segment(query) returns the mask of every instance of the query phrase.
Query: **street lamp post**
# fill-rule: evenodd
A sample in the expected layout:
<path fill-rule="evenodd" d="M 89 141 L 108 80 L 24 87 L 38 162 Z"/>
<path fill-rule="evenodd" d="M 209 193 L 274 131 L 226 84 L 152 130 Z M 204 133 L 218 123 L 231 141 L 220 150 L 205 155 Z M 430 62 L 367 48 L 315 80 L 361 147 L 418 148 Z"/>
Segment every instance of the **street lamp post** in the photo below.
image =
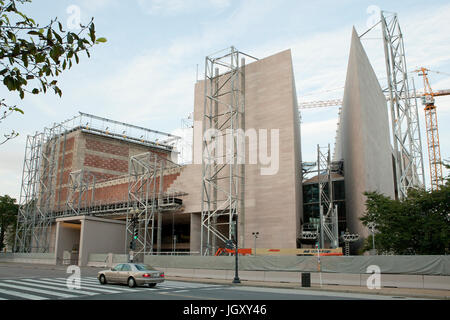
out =
<path fill-rule="evenodd" d="M 235 229 L 235 276 L 232 283 L 234 284 L 238 284 L 241 283 L 238 274 L 238 234 L 238 217 L 236 214 Z"/>
<path fill-rule="evenodd" d="M 368 226 L 370 230 L 372 233 L 373 251 L 374 249 L 374 251 L 376 255 L 375 240 L 375 224 L 374 222 L 370 222 L 369 224 L 368 222 Z"/>
<path fill-rule="evenodd" d="M 255 249 L 254 254 L 256 257 L 256 239 L 258 238 L 259 232 L 253 232 L 252 234 L 255 238 L 254 243 L 254 247 Z"/>

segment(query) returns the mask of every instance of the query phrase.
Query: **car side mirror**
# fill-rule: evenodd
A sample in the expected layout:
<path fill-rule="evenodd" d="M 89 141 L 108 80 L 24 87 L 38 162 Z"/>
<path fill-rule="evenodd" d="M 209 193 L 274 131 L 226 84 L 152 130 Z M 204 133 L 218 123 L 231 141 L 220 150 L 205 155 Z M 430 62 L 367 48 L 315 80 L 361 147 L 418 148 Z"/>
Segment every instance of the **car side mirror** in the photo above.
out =
<path fill-rule="evenodd" d="M 109 269 L 112 271 L 116 271 L 116 269 L 114 268 Z"/>

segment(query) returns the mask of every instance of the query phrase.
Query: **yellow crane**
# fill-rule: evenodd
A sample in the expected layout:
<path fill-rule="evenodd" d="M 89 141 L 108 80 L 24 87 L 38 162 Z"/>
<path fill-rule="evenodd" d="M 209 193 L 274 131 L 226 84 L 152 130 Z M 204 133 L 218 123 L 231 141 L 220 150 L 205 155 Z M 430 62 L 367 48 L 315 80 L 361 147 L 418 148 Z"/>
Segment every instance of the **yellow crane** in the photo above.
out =
<path fill-rule="evenodd" d="M 445 96 L 450 95 L 450 90 L 434 91 L 432 90 L 428 76 L 428 72 L 435 72 L 423 67 L 415 71 L 423 78 L 424 88 L 424 92 L 422 96 L 422 101 L 425 107 L 425 117 L 427 136 L 429 161 L 431 184 L 432 191 L 438 190 L 443 183 L 443 168 L 440 149 L 439 135 L 437 115 L 437 109 L 435 105 L 435 97 L 440 96 Z M 441 73 L 440 71 L 435 73 Z"/>

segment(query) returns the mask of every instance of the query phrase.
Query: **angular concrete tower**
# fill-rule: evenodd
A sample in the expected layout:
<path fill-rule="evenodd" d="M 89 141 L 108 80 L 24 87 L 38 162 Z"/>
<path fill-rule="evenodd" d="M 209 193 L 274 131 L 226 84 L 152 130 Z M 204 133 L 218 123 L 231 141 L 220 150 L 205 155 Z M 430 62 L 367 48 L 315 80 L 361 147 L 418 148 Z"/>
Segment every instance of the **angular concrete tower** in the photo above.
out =
<path fill-rule="evenodd" d="M 248 141 L 246 149 L 244 211 L 240 211 L 239 230 L 240 247 L 254 247 L 254 232 L 259 232 L 257 248 L 296 248 L 302 214 L 302 203 L 300 125 L 291 51 L 287 50 L 245 65 L 245 132 L 253 132 L 258 141 L 254 143 Z M 185 167 L 173 187 L 183 184 L 183 190 L 189 190 L 189 195 L 184 199 L 185 213 L 191 213 L 191 252 L 200 251 L 201 164 L 193 164 Z M 204 116 L 205 92 L 205 81 L 198 81 L 195 88 L 194 117 L 194 131 L 199 130 Z M 262 169 L 270 167 L 261 160 L 261 155 L 255 151 L 261 151 L 261 144 L 266 145 L 270 157 L 277 162 L 275 170 L 268 174 L 262 174 Z M 201 141 L 194 140 L 194 154 L 201 145 Z M 225 106 L 219 105 L 217 115 L 226 112 Z M 251 163 L 250 149 L 253 157 L 258 157 L 258 163 Z M 273 140 L 274 132 L 278 132 L 278 139 Z M 224 243 L 218 242 L 217 247 L 223 247 Z M 260 133 L 266 132 L 267 136 Z"/>
<path fill-rule="evenodd" d="M 360 234 L 361 238 L 366 238 L 369 234 L 368 229 L 364 227 L 359 219 L 366 211 L 365 205 L 366 197 L 362 194 L 367 191 L 376 191 L 394 198 L 394 178 L 392 158 L 392 148 L 390 143 L 389 122 L 386 100 L 376 76 L 355 29 L 353 29 L 352 40 L 349 59 L 342 111 L 340 117 L 335 156 L 336 160 L 344 160 L 345 187 L 347 224 L 350 231 Z"/>

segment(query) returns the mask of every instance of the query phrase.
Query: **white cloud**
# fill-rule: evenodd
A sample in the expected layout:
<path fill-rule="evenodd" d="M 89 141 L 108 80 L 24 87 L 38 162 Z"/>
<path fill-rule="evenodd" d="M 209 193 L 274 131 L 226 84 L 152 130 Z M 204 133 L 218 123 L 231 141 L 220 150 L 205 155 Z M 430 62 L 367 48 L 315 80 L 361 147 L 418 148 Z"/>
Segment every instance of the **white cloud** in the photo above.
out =
<path fill-rule="evenodd" d="M 81 5 L 82 9 L 86 9 L 92 12 L 112 6 L 116 6 L 119 2 L 119 0 L 81 0 Z"/>
<path fill-rule="evenodd" d="M 191 12 L 196 11 L 201 8 L 206 8 L 221 9 L 225 8 L 229 6 L 231 0 L 204 0 L 200 1 L 196 0 L 137 0 L 138 4 L 145 13 L 152 15 L 162 14 L 163 15 L 176 15 L 182 13 L 187 13 Z"/>
<path fill-rule="evenodd" d="M 193 103 L 193 84 L 195 80 L 194 68 L 183 66 L 182 62 L 177 60 L 176 56 L 158 50 L 145 53 L 135 57 L 129 62 L 120 67 L 112 74 L 100 81 L 100 85 L 95 87 L 95 94 L 102 97 L 103 105 L 97 113 L 107 112 L 109 116 L 133 123 L 142 123 L 148 120 L 161 118 L 181 110 L 191 111 Z M 124 116 L 124 108 L 128 111 Z"/>

